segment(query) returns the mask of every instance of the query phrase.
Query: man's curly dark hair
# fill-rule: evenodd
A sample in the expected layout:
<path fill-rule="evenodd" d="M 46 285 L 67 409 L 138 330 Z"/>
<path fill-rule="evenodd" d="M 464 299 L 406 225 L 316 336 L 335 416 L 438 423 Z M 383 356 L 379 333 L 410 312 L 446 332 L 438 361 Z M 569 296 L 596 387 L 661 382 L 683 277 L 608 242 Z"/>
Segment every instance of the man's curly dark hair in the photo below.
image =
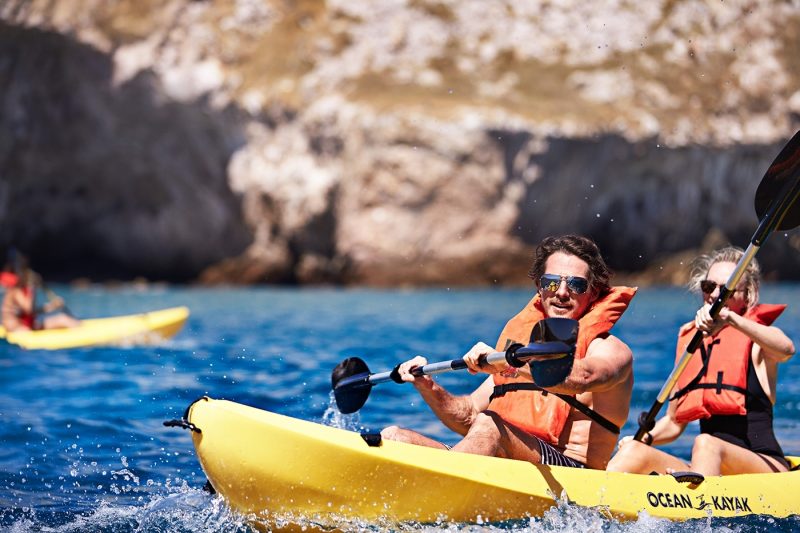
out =
<path fill-rule="evenodd" d="M 541 241 L 534 251 L 534 261 L 527 275 L 538 285 L 540 278 L 545 272 L 545 265 L 548 258 L 556 252 L 561 252 L 578 257 L 589 265 L 589 283 L 591 288 L 597 291 L 598 296 L 606 294 L 610 289 L 610 281 L 612 273 L 605 262 L 596 243 L 592 240 L 583 236 L 570 234 L 568 235 L 547 237 Z"/>

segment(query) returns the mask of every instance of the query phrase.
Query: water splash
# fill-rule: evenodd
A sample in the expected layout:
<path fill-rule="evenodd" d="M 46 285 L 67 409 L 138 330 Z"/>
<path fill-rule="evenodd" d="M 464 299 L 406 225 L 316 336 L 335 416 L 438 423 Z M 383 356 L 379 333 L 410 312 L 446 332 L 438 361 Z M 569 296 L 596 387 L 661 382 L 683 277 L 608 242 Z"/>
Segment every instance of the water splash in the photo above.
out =
<path fill-rule="evenodd" d="M 190 488 L 185 483 L 178 487 L 173 487 L 168 495 L 154 495 L 142 505 L 121 505 L 117 502 L 102 500 L 96 501 L 96 507 L 90 512 L 70 516 L 65 513 L 27 508 L 11 509 L 0 511 L 0 525 L 5 532 L 24 533 L 44 531 L 55 533 L 120 533 L 157 532 L 184 533 L 249 532 L 253 531 L 247 518 L 230 510 L 221 497 L 212 495 L 199 489 Z"/>
<path fill-rule="evenodd" d="M 347 415 L 340 412 L 337 407 L 333 391 L 329 392 L 329 403 L 321 418 L 321 423 L 328 426 L 353 431 L 359 431 L 362 427 L 359 412 Z"/>

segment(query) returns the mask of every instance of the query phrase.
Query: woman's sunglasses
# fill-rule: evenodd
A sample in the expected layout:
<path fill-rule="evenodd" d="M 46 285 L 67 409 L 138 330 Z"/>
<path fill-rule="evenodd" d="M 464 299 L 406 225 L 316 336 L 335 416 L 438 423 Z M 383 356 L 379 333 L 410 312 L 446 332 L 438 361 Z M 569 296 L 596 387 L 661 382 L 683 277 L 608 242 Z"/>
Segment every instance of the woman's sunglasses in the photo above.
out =
<path fill-rule="evenodd" d="M 548 274 L 541 275 L 539 282 L 539 286 L 542 291 L 557 292 L 562 281 L 566 281 L 567 286 L 570 291 L 579 294 L 585 293 L 588 289 L 589 284 L 587 279 L 576 276 L 564 276 Z"/>
<path fill-rule="evenodd" d="M 720 287 L 724 284 L 719 284 L 713 281 L 705 279 L 700 281 L 700 287 L 703 293 L 708 294 L 713 293 L 718 286 Z M 740 290 L 735 288 L 734 293 Z"/>

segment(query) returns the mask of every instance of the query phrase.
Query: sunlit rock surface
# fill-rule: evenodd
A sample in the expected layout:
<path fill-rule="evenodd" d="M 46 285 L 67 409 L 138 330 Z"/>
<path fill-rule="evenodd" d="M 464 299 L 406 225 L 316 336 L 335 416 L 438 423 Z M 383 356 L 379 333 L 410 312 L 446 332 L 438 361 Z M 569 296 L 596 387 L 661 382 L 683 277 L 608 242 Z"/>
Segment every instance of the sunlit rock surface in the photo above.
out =
<path fill-rule="evenodd" d="M 753 193 L 771 160 L 800 124 L 800 11 L 793 2 L 598 2 L 367 1 L 283 2 L 260 0 L 200 1 L 6 0 L 0 9 L 0 248 L 15 245 L 31 254 L 36 268 L 56 277 L 195 279 L 205 282 L 362 283 L 378 285 L 523 283 L 532 245 L 545 235 L 577 231 L 596 238 L 614 268 L 634 281 L 680 282 L 695 251 L 729 241 L 745 247 L 757 224 L 752 205 Z M 758 256 L 770 276 L 798 277 L 800 237 L 778 233 Z"/>

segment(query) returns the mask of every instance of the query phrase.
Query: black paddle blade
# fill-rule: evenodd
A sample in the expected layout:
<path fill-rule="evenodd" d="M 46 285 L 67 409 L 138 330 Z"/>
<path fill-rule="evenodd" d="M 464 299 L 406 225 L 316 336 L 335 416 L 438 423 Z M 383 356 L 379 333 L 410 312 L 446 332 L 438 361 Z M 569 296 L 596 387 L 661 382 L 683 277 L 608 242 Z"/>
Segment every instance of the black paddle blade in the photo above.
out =
<path fill-rule="evenodd" d="M 761 220 L 768 212 L 773 203 L 777 201 L 788 202 L 790 205 L 776 206 L 779 212 L 785 211 L 774 230 L 787 230 L 792 229 L 800 225 L 800 202 L 796 202 L 798 188 L 797 183 L 800 179 L 800 132 L 799 130 L 784 147 L 768 169 L 757 189 L 754 202 L 757 216 Z M 794 195 L 790 192 L 794 185 Z"/>
<path fill-rule="evenodd" d="M 363 360 L 357 357 L 351 357 L 344 360 L 336 366 L 332 372 L 331 381 L 335 399 L 339 411 L 344 414 L 350 414 L 359 410 L 366 402 L 370 393 L 372 385 L 368 382 L 369 374 L 369 368 Z"/>
<path fill-rule="evenodd" d="M 546 318 L 535 324 L 531 332 L 530 342 L 542 342 L 559 341 L 574 345 L 577 341 L 578 330 L 579 324 L 577 320 L 565 318 Z"/>
<path fill-rule="evenodd" d="M 531 333 L 531 343 L 558 341 L 569 344 L 572 349 L 570 353 L 556 354 L 549 358 L 541 359 L 535 359 L 530 362 L 530 370 L 535 383 L 543 387 L 554 386 L 563 382 L 571 371 L 573 364 L 575 347 L 577 340 L 579 324 L 577 320 L 562 318 L 548 318 L 540 321 L 535 325 Z"/>

